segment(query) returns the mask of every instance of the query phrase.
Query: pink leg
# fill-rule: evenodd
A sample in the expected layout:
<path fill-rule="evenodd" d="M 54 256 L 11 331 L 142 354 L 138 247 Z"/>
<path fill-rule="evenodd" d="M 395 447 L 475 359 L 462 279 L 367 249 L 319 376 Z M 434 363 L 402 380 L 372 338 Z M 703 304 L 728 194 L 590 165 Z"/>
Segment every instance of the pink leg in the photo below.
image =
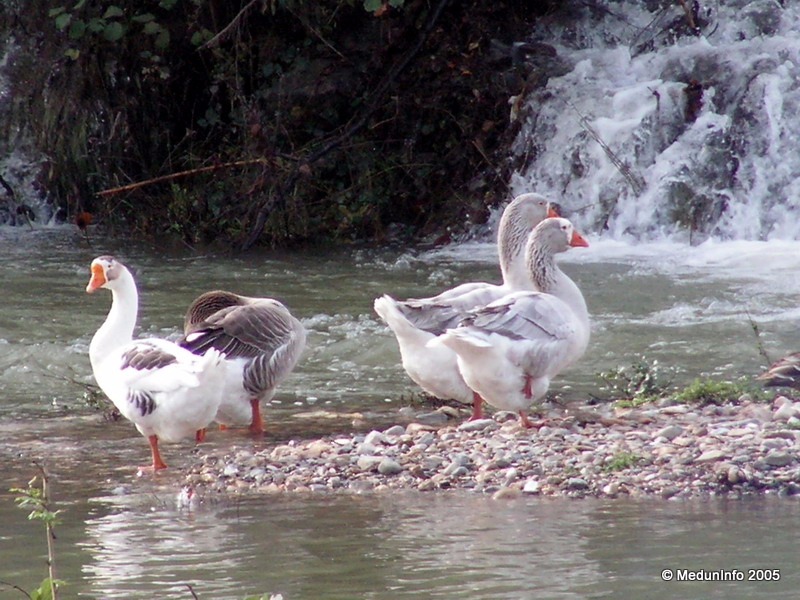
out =
<path fill-rule="evenodd" d="M 469 419 L 471 421 L 475 420 L 482 419 L 484 416 L 482 408 L 483 404 L 483 399 L 477 392 L 473 392 L 473 409 L 472 414 Z"/>
<path fill-rule="evenodd" d="M 202 428 L 197 430 L 195 435 L 196 443 L 200 443 L 204 441 L 206 436 L 206 428 Z"/>
<path fill-rule="evenodd" d="M 263 422 L 260 411 L 259 399 L 255 398 L 250 400 L 252 411 L 252 418 L 251 423 L 249 429 L 251 433 L 256 434 L 264 434 Z"/>

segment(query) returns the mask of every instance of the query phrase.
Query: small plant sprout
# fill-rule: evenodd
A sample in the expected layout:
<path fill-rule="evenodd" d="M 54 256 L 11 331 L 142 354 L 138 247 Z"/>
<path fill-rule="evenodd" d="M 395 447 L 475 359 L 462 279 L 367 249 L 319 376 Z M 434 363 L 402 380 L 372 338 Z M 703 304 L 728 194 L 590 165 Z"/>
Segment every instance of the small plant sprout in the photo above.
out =
<path fill-rule="evenodd" d="M 48 476 L 43 466 L 35 463 L 39 473 L 29 481 L 26 488 L 11 488 L 10 492 L 16 495 L 15 501 L 17 505 L 24 509 L 30 509 L 28 520 L 41 520 L 45 525 L 47 540 L 47 551 L 48 577 L 43 580 L 39 588 L 27 595 L 32 600 L 57 600 L 59 587 L 63 582 L 56 579 L 54 539 L 56 539 L 54 529 L 58 522 L 59 510 L 51 511 L 48 486 Z M 17 589 L 21 589 L 16 586 L 11 586 Z"/>

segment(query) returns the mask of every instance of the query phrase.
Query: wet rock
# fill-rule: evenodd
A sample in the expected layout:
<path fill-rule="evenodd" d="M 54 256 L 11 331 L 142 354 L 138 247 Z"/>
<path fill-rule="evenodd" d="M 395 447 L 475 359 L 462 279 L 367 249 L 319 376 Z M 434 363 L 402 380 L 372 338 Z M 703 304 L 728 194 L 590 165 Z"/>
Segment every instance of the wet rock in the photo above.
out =
<path fill-rule="evenodd" d="M 522 495 L 522 491 L 518 487 L 514 486 L 515 487 L 505 487 L 501 488 L 495 492 L 491 497 L 495 500 L 499 500 L 514 499 L 519 497 Z"/>
<path fill-rule="evenodd" d="M 435 411 L 433 412 L 423 413 L 416 416 L 416 421 L 424 425 L 433 426 L 437 426 L 445 424 L 449 419 L 447 415 L 441 412 Z"/>
<path fill-rule="evenodd" d="M 399 473 L 403 471 L 403 467 L 396 461 L 390 458 L 385 458 L 378 464 L 378 472 L 383 475 L 394 475 Z"/>
<path fill-rule="evenodd" d="M 487 430 L 488 429 L 498 429 L 500 426 L 494 419 L 478 419 L 471 421 L 467 421 L 458 426 L 459 431 L 471 432 Z"/>
<path fill-rule="evenodd" d="M 725 456 L 725 452 L 718 450 L 707 450 L 693 460 L 696 463 L 700 463 L 717 461 Z"/>
<path fill-rule="evenodd" d="M 385 436 L 390 438 L 395 437 L 401 436 L 406 433 L 406 428 L 400 425 L 394 425 L 383 432 Z"/>
<path fill-rule="evenodd" d="M 778 467 L 786 466 L 792 463 L 793 457 L 788 453 L 781 451 L 777 450 L 773 450 L 768 453 L 764 460 L 767 464 L 771 466 Z"/>
<path fill-rule="evenodd" d="M 680 436 L 684 431 L 683 427 L 676 425 L 670 425 L 661 429 L 656 432 L 656 437 L 662 437 L 670 441 L 671 441 Z"/>

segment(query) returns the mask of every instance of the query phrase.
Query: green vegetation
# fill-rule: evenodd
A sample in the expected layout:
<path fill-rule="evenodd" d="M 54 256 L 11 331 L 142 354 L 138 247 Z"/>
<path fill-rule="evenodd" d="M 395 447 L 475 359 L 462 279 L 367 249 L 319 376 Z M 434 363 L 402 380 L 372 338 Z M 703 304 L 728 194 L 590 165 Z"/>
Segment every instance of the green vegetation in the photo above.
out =
<path fill-rule="evenodd" d="M 771 396 L 749 379 L 744 377 L 736 381 L 715 380 L 710 378 L 698 378 L 683 389 L 674 390 L 673 384 L 676 373 L 676 368 L 661 366 L 657 360 L 649 361 L 643 356 L 630 365 L 602 372 L 597 375 L 603 383 L 601 387 L 620 408 L 635 408 L 645 404 L 666 398 L 672 398 L 677 402 L 703 405 L 714 404 L 718 405 L 736 402 L 744 395 L 758 401 L 767 401 Z"/>
<path fill-rule="evenodd" d="M 136 0 L 47 2 L 9 2 L 2 32 L 19 32 L 20 53 L 9 65 L 8 79 L 13 85 L 15 130 L 30 132 L 33 146 L 49 158 L 37 184 L 59 208 L 61 218 L 71 221 L 84 214 L 106 229 L 140 237 L 169 235 L 190 245 L 213 243 L 229 247 L 392 239 L 443 232 L 451 225 L 483 221 L 491 206 L 507 199 L 507 146 L 519 126 L 509 120 L 508 98 L 533 91 L 548 81 L 539 68 L 516 73 L 510 54 L 497 53 L 493 38 L 507 44 L 525 38 L 537 16 L 549 12 L 556 3 L 537 4 L 390 0 L 186 0 Z"/>
<path fill-rule="evenodd" d="M 674 369 L 661 366 L 657 360 L 648 361 L 646 357 L 642 356 L 628 366 L 620 367 L 599 373 L 598 376 L 603 383 L 601 389 L 610 394 L 611 398 L 617 399 L 619 407 L 635 407 L 658 399 L 665 396 L 675 374 Z"/>
<path fill-rule="evenodd" d="M 634 453 L 626 451 L 622 451 L 617 453 L 603 466 L 603 470 L 607 472 L 615 472 L 624 470 L 634 466 L 641 461 L 643 457 Z"/>
<path fill-rule="evenodd" d="M 697 378 L 691 384 L 673 396 L 678 402 L 705 405 L 713 404 L 718 405 L 737 402 L 744 394 L 756 400 L 767 400 L 770 395 L 758 388 L 750 381 L 744 378 L 734 382 L 728 381 L 720 381 L 707 378 Z"/>
<path fill-rule="evenodd" d="M 37 589 L 29 593 L 22 590 L 17 586 L 4 582 L 3 584 L 23 592 L 32 600 L 57 600 L 59 589 L 63 582 L 55 578 L 55 553 L 54 544 L 55 536 L 54 529 L 58 522 L 59 510 L 52 511 L 48 494 L 48 479 L 45 469 L 38 464 L 39 474 L 29 481 L 26 488 L 11 488 L 11 492 L 17 496 L 15 501 L 22 509 L 30 509 L 28 520 L 38 520 L 44 522 L 47 539 L 47 553 L 48 575 Z"/>

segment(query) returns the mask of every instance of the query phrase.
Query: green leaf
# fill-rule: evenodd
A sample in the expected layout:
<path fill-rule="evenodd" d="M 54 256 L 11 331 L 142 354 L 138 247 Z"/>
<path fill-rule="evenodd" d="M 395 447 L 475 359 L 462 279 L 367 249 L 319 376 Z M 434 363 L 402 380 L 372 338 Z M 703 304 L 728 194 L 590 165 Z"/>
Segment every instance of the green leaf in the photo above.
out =
<path fill-rule="evenodd" d="M 61 31 L 65 30 L 69 25 L 73 16 L 69 13 L 64 12 L 58 15 L 55 19 L 55 25 L 58 30 Z"/>
<path fill-rule="evenodd" d="M 72 60 L 76 60 L 79 58 L 80 54 L 80 50 L 75 48 L 69 48 L 64 52 L 65 56 L 71 59 Z"/>
<path fill-rule="evenodd" d="M 92 18 L 88 23 L 87 28 L 93 33 L 99 33 L 103 31 L 106 27 L 106 23 L 103 19 L 97 18 Z"/>
<path fill-rule="evenodd" d="M 155 45 L 157 49 L 162 50 L 166 49 L 169 46 L 170 38 L 169 30 L 163 29 L 157 35 L 155 41 Z"/>
<path fill-rule="evenodd" d="M 83 8 L 86 3 L 86 0 L 78 0 L 78 2 L 74 5 L 73 10 L 79 10 Z"/>
<path fill-rule="evenodd" d="M 106 40 L 110 42 L 115 42 L 120 40 L 124 36 L 125 32 L 125 28 L 122 23 L 116 22 L 111 22 L 104 28 L 103 35 Z"/>
<path fill-rule="evenodd" d="M 381 8 L 383 4 L 383 0 L 364 0 L 364 9 L 370 12 L 374 12 Z"/>
<path fill-rule="evenodd" d="M 69 37 L 74 40 L 81 39 L 85 35 L 86 29 L 86 24 L 83 20 L 76 19 L 71 22 L 69 30 Z"/>
<path fill-rule="evenodd" d="M 147 23 L 151 21 L 155 20 L 155 16 L 150 13 L 142 13 L 144 14 L 135 15 L 132 19 L 133 21 L 141 23 Z"/>
<path fill-rule="evenodd" d="M 170 10 L 177 4 L 177 0 L 160 0 L 162 1 L 158 3 L 160 7 L 165 9 L 166 10 Z"/>
<path fill-rule="evenodd" d="M 153 22 L 147 22 L 143 29 L 144 33 L 150 35 L 155 35 L 160 33 L 164 29 L 159 23 Z"/>
<path fill-rule="evenodd" d="M 103 16 L 104 19 L 109 19 L 119 17 L 124 15 L 124 11 L 119 7 L 114 5 L 110 5 L 106 10 Z"/>
<path fill-rule="evenodd" d="M 51 17 L 55 17 L 65 12 L 66 8 L 62 6 L 62 7 L 53 8 L 48 11 L 48 16 Z"/>

